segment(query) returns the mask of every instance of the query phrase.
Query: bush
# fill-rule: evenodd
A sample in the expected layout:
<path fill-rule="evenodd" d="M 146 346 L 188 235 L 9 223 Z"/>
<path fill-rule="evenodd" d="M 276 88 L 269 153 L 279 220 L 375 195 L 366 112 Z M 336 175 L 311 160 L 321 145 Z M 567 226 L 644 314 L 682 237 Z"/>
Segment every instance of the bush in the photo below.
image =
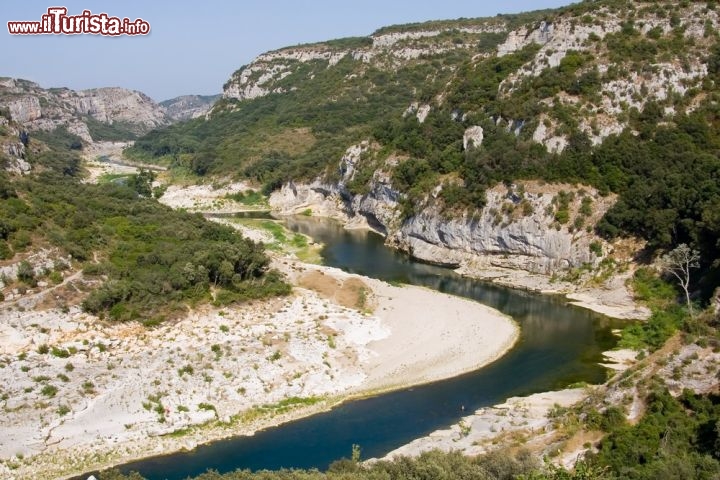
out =
<path fill-rule="evenodd" d="M 27 261 L 23 260 L 18 266 L 17 279 L 27 284 L 32 286 L 36 285 L 35 271 L 31 265 Z"/>
<path fill-rule="evenodd" d="M 49 384 L 45 384 L 41 390 L 42 394 L 48 397 L 54 397 L 56 394 L 58 390 L 55 386 Z"/>
<path fill-rule="evenodd" d="M 70 357 L 70 353 L 68 350 L 59 348 L 54 346 L 51 349 L 50 353 L 54 356 L 60 358 L 68 358 Z"/>
<path fill-rule="evenodd" d="M 48 279 L 54 284 L 57 285 L 63 282 L 63 278 L 59 271 L 53 271 L 48 275 Z"/>
<path fill-rule="evenodd" d="M 622 426 L 626 424 L 626 418 L 624 413 L 619 407 L 615 406 L 609 406 L 602 414 L 600 425 L 601 429 L 606 432 L 610 432 L 617 429 Z"/>
<path fill-rule="evenodd" d="M 30 235 L 27 231 L 23 230 L 19 230 L 11 236 L 11 244 L 14 250 L 20 252 L 25 251 L 27 247 L 31 245 L 32 241 Z"/>
<path fill-rule="evenodd" d="M 0 240 L 0 260 L 4 260 L 12 258 L 14 254 L 5 240 Z"/>

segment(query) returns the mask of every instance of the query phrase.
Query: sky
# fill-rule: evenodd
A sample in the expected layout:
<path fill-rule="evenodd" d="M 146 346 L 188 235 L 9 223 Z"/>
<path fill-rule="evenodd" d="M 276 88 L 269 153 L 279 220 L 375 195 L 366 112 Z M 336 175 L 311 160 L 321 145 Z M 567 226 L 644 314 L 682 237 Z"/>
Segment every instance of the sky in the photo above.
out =
<path fill-rule="evenodd" d="M 118 86 L 141 91 L 158 101 L 186 94 L 220 94 L 223 86 L 233 72 L 263 52 L 287 46 L 352 36 L 366 36 L 382 26 L 431 20 L 479 17 L 557 7 L 570 4 L 573 0 L 507 0 L 499 1 L 462 0 L 366 0 L 351 2 L 340 0 L 178 0 L 171 2 L 144 0 L 103 1 L 99 0 L 3 0 L 0 9 L 0 76 L 29 79 L 45 87 L 67 87 L 75 90 L 100 87 Z M 40 21 L 48 7 L 65 6 L 69 15 L 79 15 L 85 10 L 133 20 L 141 18 L 151 25 L 148 36 L 54 35 L 12 35 L 8 33 L 7 21 Z"/>

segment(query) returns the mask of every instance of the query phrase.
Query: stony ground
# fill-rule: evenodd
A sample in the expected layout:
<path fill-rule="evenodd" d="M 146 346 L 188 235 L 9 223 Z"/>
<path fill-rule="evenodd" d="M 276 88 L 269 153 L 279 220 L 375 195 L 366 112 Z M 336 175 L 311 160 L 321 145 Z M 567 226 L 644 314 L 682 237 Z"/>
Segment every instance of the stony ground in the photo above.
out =
<path fill-rule="evenodd" d="M 360 384 L 365 376 L 358 362 L 370 354 L 365 345 L 388 334 L 377 319 L 326 301 L 311 291 L 299 290 L 293 297 L 226 310 L 208 309 L 194 312 L 182 321 L 150 330 L 137 324 L 107 325 L 73 307 L 67 312 L 5 310 L 0 313 L 4 325 L 14 330 L 16 340 L 14 352 L 8 348 L 0 357 L 3 384 L 0 388 L 3 414 L 3 431 L 0 437 L 0 457 L 7 459 L 6 466 L 37 453 L 72 447 L 119 444 L 129 440 L 165 434 L 214 419 L 229 421 L 230 416 L 259 405 L 276 403 L 294 397 L 305 399 L 338 393 Z"/>

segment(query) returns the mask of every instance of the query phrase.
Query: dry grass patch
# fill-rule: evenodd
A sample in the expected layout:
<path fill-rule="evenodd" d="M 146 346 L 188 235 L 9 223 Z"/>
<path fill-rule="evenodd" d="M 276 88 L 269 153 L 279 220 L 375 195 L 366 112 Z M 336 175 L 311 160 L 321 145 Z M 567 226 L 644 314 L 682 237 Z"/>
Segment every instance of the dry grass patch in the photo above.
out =
<path fill-rule="evenodd" d="M 374 308 L 374 304 L 371 296 L 372 291 L 362 280 L 355 278 L 350 278 L 343 281 L 319 271 L 313 271 L 305 273 L 301 276 L 298 282 L 300 286 L 314 291 L 324 298 L 346 307 L 365 311 L 372 312 Z"/>

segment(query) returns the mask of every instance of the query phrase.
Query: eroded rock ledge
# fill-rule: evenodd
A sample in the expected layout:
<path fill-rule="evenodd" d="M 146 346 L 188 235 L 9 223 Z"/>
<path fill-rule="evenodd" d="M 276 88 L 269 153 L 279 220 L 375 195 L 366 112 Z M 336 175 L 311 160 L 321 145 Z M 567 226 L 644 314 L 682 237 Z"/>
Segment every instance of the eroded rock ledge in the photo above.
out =
<path fill-rule="evenodd" d="M 353 194 L 347 186 L 362 166 L 362 154 L 373 147 L 366 142 L 349 147 L 339 164 L 340 179 L 332 183 L 319 178 L 307 183 L 289 182 L 270 196 L 270 204 L 274 210 L 282 214 L 308 213 L 337 219 L 350 228 L 369 228 L 385 236 L 387 244 L 407 252 L 418 260 L 459 269 L 460 273 L 530 290 L 557 293 L 586 292 L 582 299 L 575 299 L 583 306 L 613 316 L 624 318 L 644 317 L 648 313 L 635 305 L 624 281 L 632 272 L 632 268 L 612 270 L 599 287 L 593 289 L 581 288 L 573 281 L 564 281 L 572 270 L 614 268 L 618 264 L 631 264 L 632 249 L 618 248 L 595 236 L 591 228 L 615 202 L 615 196 L 602 196 L 592 187 L 527 181 L 508 186 L 500 184 L 488 190 L 486 206 L 482 209 L 450 215 L 443 210 L 439 195 L 443 186 L 436 187 L 427 198 L 425 207 L 409 218 L 402 218 L 400 204 L 402 194 L 393 187 L 389 170 L 399 159 L 390 159 L 375 172 L 364 194 Z M 598 302 L 587 301 L 588 298 L 601 298 Z M 612 252 L 613 260 L 606 260 Z"/>

